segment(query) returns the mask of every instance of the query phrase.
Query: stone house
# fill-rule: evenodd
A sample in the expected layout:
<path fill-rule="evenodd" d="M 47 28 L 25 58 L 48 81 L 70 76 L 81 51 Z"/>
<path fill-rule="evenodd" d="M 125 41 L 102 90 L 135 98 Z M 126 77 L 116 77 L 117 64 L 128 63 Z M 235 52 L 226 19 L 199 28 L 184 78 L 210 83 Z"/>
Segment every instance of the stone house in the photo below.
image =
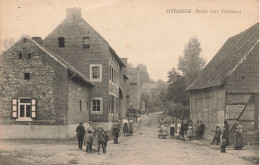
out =
<path fill-rule="evenodd" d="M 141 93 L 140 78 L 140 74 L 138 69 L 128 69 L 129 84 L 130 84 L 129 90 L 129 94 L 130 100 L 129 98 L 129 103 L 132 109 L 133 108 L 137 110 L 140 110 L 141 106 L 140 101 L 141 103 Z"/>
<path fill-rule="evenodd" d="M 81 16 L 81 8 L 70 8 L 66 10 L 67 16 L 62 23 L 59 24 L 43 41 L 44 46 L 64 59 L 78 70 L 94 84 L 90 94 L 89 117 L 92 122 L 94 127 L 102 126 L 106 129 L 108 129 L 114 119 L 118 119 L 118 114 L 122 115 L 126 109 L 127 108 L 121 107 L 127 105 L 123 103 L 123 98 L 126 98 L 127 94 L 124 94 L 122 90 L 122 82 L 124 77 L 123 70 L 126 66 L 106 40 L 85 21 Z"/>
<path fill-rule="evenodd" d="M 190 116 L 191 120 L 195 121 L 199 120 L 203 121 L 206 127 L 207 131 L 213 129 L 218 125 L 223 126 L 224 120 L 227 120 L 231 130 L 233 126 L 238 120 L 242 123 L 246 141 L 258 141 L 259 109 L 259 24 L 257 23 L 248 29 L 228 39 L 222 47 L 195 80 L 187 89 L 190 95 Z M 231 131 L 231 137 L 232 135 L 232 130 Z"/>
<path fill-rule="evenodd" d="M 90 101 L 90 91 L 93 85 L 84 75 L 59 56 L 51 52 L 44 48 L 38 43 L 29 37 L 24 35 L 12 46 L 0 55 L 0 128 L 1 132 L 0 139 L 67 139 L 75 136 L 75 129 L 79 122 L 89 122 L 89 109 L 88 105 Z M 37 42 L 41 42 L 40 38 L 36 38 Z"/>

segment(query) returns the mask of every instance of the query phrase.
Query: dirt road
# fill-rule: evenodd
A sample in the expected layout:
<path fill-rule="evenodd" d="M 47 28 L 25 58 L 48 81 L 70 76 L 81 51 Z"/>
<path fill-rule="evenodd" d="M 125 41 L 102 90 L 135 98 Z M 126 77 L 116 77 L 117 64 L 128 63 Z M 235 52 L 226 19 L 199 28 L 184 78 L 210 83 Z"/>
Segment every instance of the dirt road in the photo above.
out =
<path fill-rule="evenodd" d="M 259 152 L 254 152 L 254 150 L 244 150 L 240 151 L 236 150 L 228 149 L 226 153 L 220 153 L 218 147 L 212 147 L 207 145 L 203 145 L 185 141 L 169 139 L 157 139 L 157 119 L 159 114 L 152 114 L 148 117 L 145 115 L 139 124 L 138 129 L 132 137 L 120 137 L 119 144 L 108 143 L 107 154 L 87 153 L 83 150 L 79 150 L 76 143 L 71 144 L 61 143 L 34 144 L 17 142 L 11 142 L 5 143 L 0 145 L 1 160 L 13 159 L 10 163 L 19 162 L 22 164 L 30 163 L 31 164 L 69 164 L 108 165 L 119 165 L 124 164 L 139 165 L 137 164 L 146 165 L 159 165 L 167 164 L 172 165 L 177 164 L 186 165 L 197 165 L 195 164 L 204 165 L 247 165 L 252 164 L 251 162 L 241 158 L 246 157 L 257 156 Z"/>

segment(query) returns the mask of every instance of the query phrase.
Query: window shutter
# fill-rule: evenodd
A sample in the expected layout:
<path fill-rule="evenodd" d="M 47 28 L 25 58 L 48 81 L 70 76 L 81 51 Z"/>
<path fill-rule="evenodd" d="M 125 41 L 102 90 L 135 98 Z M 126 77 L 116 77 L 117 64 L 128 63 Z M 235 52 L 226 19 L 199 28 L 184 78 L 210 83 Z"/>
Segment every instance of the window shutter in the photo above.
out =
<path fill-rule="evenodd" d="M 18 104 L 16 103 L 18 103 L 16 98 L 12 99 L 12 115 L 11 113 L 12 118 L 13 118 L 17 119 L 18 115 Z"/>
<path fill-rule="evenodd" d="M 37 105 L 36 103 L 36 99 L 32 99 L 31 102 L 31 117 L 32 119 L 36 119 L 37 117 L 37 109 L 36 105 Z"/>

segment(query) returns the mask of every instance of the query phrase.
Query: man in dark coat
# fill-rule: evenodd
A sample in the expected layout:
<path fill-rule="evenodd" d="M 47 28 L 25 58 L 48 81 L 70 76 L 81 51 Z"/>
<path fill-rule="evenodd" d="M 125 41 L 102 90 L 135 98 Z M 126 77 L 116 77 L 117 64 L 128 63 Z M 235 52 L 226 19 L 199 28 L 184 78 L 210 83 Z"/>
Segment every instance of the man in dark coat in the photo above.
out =
<path fill-rule="evenodd" d="M 199 138 L 202 139 L 203 139 L 203 138 L 205 127 L 202 121 L 200 121 L 199 126 L 199 131 L 198 129 L 199 133 Z"/>
<path fill-rule="evenodd" d="M 221 138 L 226 140 L 226 145 L 229 145 L 229 126 L 226 120 L 224 122 L 224 128 L 222 136 L 223 137 Z"/>
<path fill-rule="evenodd" d="M 78 145 L 79 149 L 82 149 L 83 140 L 85 133 L 85 129 L 83 125 L 83 122 L 81 122 L 77 127 L 76 129 L 78 141 Z"/>

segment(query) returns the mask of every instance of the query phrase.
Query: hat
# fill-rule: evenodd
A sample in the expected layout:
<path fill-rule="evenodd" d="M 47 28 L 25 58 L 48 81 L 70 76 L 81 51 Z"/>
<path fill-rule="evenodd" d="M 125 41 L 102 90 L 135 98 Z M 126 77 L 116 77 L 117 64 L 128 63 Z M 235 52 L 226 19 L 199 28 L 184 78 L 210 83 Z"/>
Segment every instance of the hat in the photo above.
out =
<path fill-rule="evenodd" d="M 80 122 L 80 124 L 83 124 L 83 122 Z"/>
<path fill-rule="evenodd" d="M 92 121 L 89 121 L 89 123 L 92 123 Z"/>

